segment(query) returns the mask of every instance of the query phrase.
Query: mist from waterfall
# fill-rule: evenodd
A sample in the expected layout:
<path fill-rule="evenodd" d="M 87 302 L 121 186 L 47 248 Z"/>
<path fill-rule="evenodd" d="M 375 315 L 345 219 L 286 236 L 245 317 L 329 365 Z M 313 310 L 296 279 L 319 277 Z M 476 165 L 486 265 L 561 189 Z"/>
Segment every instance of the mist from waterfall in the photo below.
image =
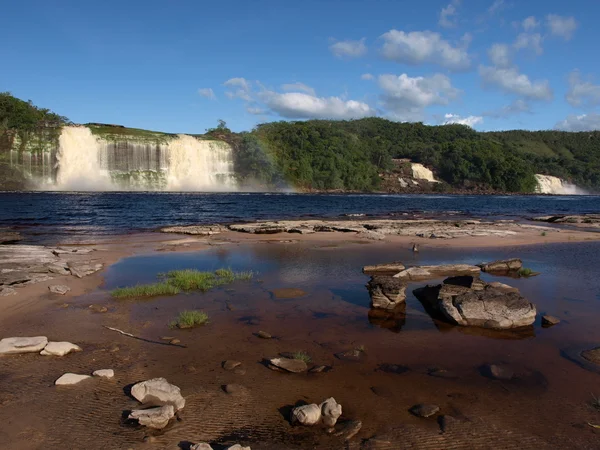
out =
<path fill-rule="evenodd" d="M 536 192 L 544 194 L 561 195 L 587 195 L 586 191 L 573 184 L 567 182 L 557 177 L 539 174 L 535 174 L 536 179 L 538 184 L 536 188 Z"/>

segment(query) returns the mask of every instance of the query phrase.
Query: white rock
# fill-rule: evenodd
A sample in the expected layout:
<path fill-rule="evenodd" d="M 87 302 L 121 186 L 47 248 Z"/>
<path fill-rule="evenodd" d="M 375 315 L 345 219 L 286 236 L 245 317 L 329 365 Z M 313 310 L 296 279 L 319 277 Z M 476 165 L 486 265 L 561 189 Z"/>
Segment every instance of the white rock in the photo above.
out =
<path fill-rule="evenodd" d="M 110 379 L 114 377 L 114 370 L 112 369 L 100 369 L 95 371 L 94 371 L 92 375 L 98 377 L 106 378 Z"/>
<path fill-rule="evenodd" d="M 143 404 L 149 406 L 153 406 L 174 405 L 176 412 L 185 406 L 185 401 L 180 392 L 180 388 L 171 384 L 164 378 L 157 378 L 138 383 L 133 386 L 131 390 L 132 396 Z"/>
<path fill-rule="evenodd" d="M 64 373 L 60 378 L 55 381 L 55 385 L 73 385 L 92 377 L 88 375 L 84 375 L 69 373 Z"/>
<path fill-rule="evenodd" d="M 65 285 L 50 285 L 49 288 L 50 292 L 62 295 L 64 295 L 71 290 L 71 288 Z"/>
<path fill-rule="evenodd" d="M 213 449 L 209 444 L 205 443 L 198 443 L 190 447 L 190 450 L 213 450 Z"/>
<path fill-rule="evenodd" d="M 248 447 L 241 446 L 240 444 L 233 444 L 235 445 L 226 448 L 225 450 L 251 450 L 251 449 L 248 445 Z"/>
<path fill-rule="evenodd" d="M 40 353 L 41 355 L 48 356 L 63 356 L 72 352 L 77 352 L 82 350 L 78 345 L 68 342 L 49 342 L 46 346 Z"/>
<path fill-rule="evenodd" d="M 40 352 L 48 343 L 47 337 L 41 336 L 35 337 L 19 337 L 5 338 L 0 341 L 0 354 L 9 354 Z"/>
<path fill-rule="evenodd" d="M 310 404 L 297 407 L 292 410 L 291 416 L 291 420 L 292 424 L 296 423 L 300 423 L 301 425 L 310 426 L 315 425 L 320 422 L 321 418 L 321 407 L 315 404 Z"/>
<path fill-rule="evenodd" d="M 342 406 L 336 402 L 336 400 L 332 397 L 327 399 L 320 405 L 321 413 L 323 424 L 330 428 L 335 426 L 337 419 L 341 416 L 342 412 Z"/>
<path fill-rule="evenodd" d="M 170 419 L 174 417 L 175 411 L 173 405 L 164 405 L 164 406 L 142 410 L 133 410 L 128 417 L 130 419 L 138 420 L 139 424 L 156 429 L 162 429 L 166 427 Z"/>

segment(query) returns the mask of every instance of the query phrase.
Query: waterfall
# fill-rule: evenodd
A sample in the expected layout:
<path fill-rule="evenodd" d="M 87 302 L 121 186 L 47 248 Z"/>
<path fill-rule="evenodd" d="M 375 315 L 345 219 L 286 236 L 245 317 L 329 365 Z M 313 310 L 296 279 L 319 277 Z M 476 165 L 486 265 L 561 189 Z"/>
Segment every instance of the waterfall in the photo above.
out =
<path fill-rule="evenodd" d="M 210 191 L 232 191 L 236 189 L 232 150 L 229 145 L 221 141 L 205 140 L 186 135 L 161 140 L 139 138 L 135 136 L 109 137 L 104 138 L 94 135 L 90 128 L 81 126 L 69 126 L 63 128 L 59 141 L 59 150 L 56 156 L 57 166 L 56 184 L 52 184 L 51 177 L 46 176 L 46 165 L 50 163 L 45 154 L 41 159 L 44 189 L 87 191 L 128 190 Z"/>
<path fill-rule="evenodd" d="M 575 185 L 567 182 L 557 177 L 539 174 L 534 174 L 538 184 L 536 188 L 536 192 L 544 194 L 563 195 L 584 195 L 587 193 Z"/>
<path fill-rule="evenodd" d="M 435 179 L 432 171 L 421 164 L 417 163 L 412 163 L 411 166 L 413 178 L 418 179 L 422 179 L 431 182 L 439 182 Z"/>

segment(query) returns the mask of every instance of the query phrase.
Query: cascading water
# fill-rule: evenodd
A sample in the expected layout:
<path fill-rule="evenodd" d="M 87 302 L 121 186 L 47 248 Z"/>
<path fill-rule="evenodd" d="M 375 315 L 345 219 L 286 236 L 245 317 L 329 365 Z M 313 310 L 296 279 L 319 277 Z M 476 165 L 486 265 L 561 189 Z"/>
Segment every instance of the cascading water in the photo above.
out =
<path fill-rule="evenodd" d="M 119 190 L 217 191 L 234 191 L 236 187 L 232 150 L 229 145 L 221 141 L 203 140 L 187 135 L 181 135 L 162 142 L 135 140 L 135 136 L 130 138 L 106 139 L 94 135 L 89 127 L 75 126 L 63 127 L 59 140 L 59 150 L 57 156 L 57 168 L 56 183 L 52 185 L 44 184 L 46 189 L 90 191 Z"/>
<path fill-rule="evenodd" d="M 535 174 L 536 179 L 538 184 L 536 188 L 536 192 L 544 194 L 563 195 L 584 195 L 587 193 L 582 189 L 557 177 L 539 174 Z"/>

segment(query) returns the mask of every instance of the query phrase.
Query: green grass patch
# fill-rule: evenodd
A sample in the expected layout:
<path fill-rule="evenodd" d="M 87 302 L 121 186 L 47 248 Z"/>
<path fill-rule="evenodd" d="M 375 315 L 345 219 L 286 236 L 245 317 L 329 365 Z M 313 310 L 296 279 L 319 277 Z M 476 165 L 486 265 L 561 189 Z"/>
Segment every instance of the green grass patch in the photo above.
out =
<path fill-rule="evenodd" d="M 179 328 L 181 329 L 190 328 L 203 325 L 207 323 L 209 319 L 208 314 L 202 311 L 192 310 L 180 312 L 177 318 L 170 323 L 170 328 Z"/>
<path fill-rule="evenodd" d="M 130 287 L 118 288 L 111 292 L 112 297 L 119 298 L 146 297 L 149 297 L 165 295 L 174 295 L 179 293 L 180 289 L 175 286 L 165 282 L 143 285 L 138 285 Z"/>
<path fill-rule="evenodd" d="M 306 352 L 300 351 L 296 351 L 298 352 L 293 353 L 293 359 L 300 360 L 301 360 L 308 364 L 309 363 L 311 362 L 311 358 Z"/>
<path fill-rule="evenodd" d="M 541 233 L 541 236 L 545 237 L 547 234 L 545 231 Z"/>
<path fill-rule="evenodd" d="M 529 277 L 534 275 L 535 273 L 532 269 L 523 267 L 524 268 L 519 269 L 518 274 L 519 276 L 524 277 Z"/>

